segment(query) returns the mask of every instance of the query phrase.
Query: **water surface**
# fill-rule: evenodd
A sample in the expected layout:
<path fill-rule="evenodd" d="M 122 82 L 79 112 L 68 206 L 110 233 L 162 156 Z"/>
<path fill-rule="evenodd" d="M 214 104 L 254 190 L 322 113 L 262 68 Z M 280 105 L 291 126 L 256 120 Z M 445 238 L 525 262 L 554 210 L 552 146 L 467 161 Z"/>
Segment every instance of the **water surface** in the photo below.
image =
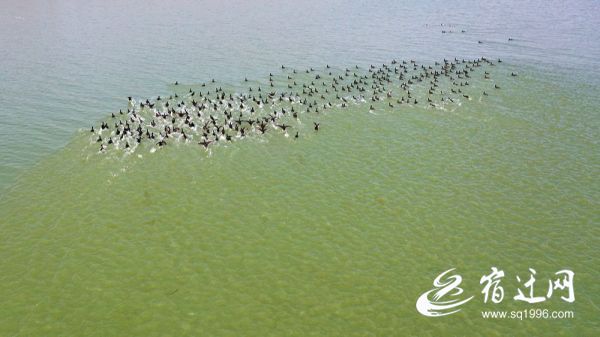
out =
<path fill-rule="evenodd" d="M 0 200 L 0 255 L 2 259 L 0 300 L 0 336 L 97 335 L 339 336 L 362 335 L 522 335 L 593 336 L 598 329 L 598 271 L 599 173 L 598 62 L 600 54 L 597 1 L 568 4 L 557 1 L 485 3 L 462 1 L 417 4 L 345 2 L 135 2 L 93 1 L 84 5 L 76 1 L 0 3 L 0 137 L 0 183 L 5 189 Z M 379 64 L 395 58 L 432 62 L 445 58 L 473 58 L 483 56 L 505 60 L 496 78 L 503 88 L 486 99 L 472 101 L 451 112 L 419 108 L 390 109 L 371 115 L 362 108 L 322 115 L 319 134 L 307 132 L 298 141 L 274 135 L 216 148 L 210 156 L 198 146 L 175 146 L 155 153 L 119 158 L 98 155 L 90 149 L 87 128 L 126 106 L 126 96 L 152 97 L 173 92 L 172 81 L 195 84 L 214 78 L 223 85 L 238 86 L 245 77 L 263 81 L 283 64 L 296 68 Z M 483 320 L 478 312 L 495 308 L 481 299 L 479 279 L 492 265 L 505 269 L 507 297 L 497 310 L 519 310 L 533 307 L 511 300 L 517 287 L 516 274 L 524 278 L 530 266 L 538 270 L 540 282 L 564 267 L 576 271 L 576 303 L 568 305 L 556 297 L 535 307 L 576 312 L 571 320 Z M 423 318 L 414 308 L 417 297 L 432 286 L 433 277 L 454 266 L 463 277 L 463 288 L 477 297 L 459 313 L 442 319 Z M 448 29 L 466 33 L 441 33 Z"/>

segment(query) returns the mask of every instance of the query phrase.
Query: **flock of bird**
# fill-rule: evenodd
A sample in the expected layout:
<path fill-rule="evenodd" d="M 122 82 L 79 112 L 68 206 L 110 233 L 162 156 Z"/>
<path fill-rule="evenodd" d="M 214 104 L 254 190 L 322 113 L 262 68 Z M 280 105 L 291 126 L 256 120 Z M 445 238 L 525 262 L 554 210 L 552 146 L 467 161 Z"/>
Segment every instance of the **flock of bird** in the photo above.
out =
<path fill-rule="evenodd" d="M 276 76 L 270 73 L 268 82 L 250 85 L 246 92 L 227 91 L 216 85 L 213 79 L 209 84 L 187 87 L 175 82 L 178 94 L 137 101 L 129 96 L 127 110 L 115 112 L 98 126 L 91 126 L 90 143 L 96 143 L 100 152 L 118 151 L 133 152 L 145 143 L 150 152 L 177 142 L 195 144 L 207 150 L 219 144 L 271 133 L 279 133 L 288 137 L 292 134 L 295 139 L 302 137 L 300 125 L 305 118 L 309 120 L 310 132 L 318 132 L 321 127 L 319 116 L 331 110 L 343 111 L 352 106 L 365 106 L 364 113 L 372 113 L 377 110 L 399 109 L 404 106 L 444 109 L 449 105 L 460 105 L 462 101 L 471 100 L 473 95 L 487 96 L 491 91 L 501 89 L 493 80 L 483 88 L 477 88 L 470 83 L 475 78 L 480 84 L 492 79 L 490 69 L 503 61 L 481 58 L 471 60 L 444 60 L 431 65 L 419 64 L 413 60 L 394 61 L 380 66 L 371 65 L 366 69 L 355 66 L 350 69 L 334 69 L 328 65 L 319 71 L 312 68 L 301 71 L 281 66 L 281 73 Z"/>

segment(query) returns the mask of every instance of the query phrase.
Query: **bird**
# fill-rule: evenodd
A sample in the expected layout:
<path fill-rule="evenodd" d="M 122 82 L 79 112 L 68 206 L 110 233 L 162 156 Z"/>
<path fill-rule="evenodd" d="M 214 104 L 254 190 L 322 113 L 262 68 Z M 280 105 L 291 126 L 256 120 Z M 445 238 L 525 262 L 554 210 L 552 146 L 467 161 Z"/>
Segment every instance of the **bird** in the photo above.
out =
<path fill-rule="evenodd" d="M 285 124 L 284 122 L 283 124 L 279 125 L 277 125 L 278 127 L 285 131 L 286 129 L 290 127 L 290 126 Z"/>
<path fill-rule="evenodd" d="M 482 57 L 469 60 L 454 58 L 428 64 L 410 60 L 397 60 L 364 68 L 356 66 L 333 70 L 329 64 L 319 70 L 309 67 L 304 78 L 293 74 L 300 73 L 295 69 L 291 69 L 284 83 L 278 84 L 273 73 L 269 73 L 267 90 L 264 86 L 251 86 L 245 91 L 238 92 L 202 82 L 197 90 L 190 86 L 186 94 L 176 93 L 154 99 L 147 98 L 139 99 L 128 96 L 127 109 L 119 109 L 119 113 L 109 113 L 111 123 L 103 121 L 90 127 L 90 143 L 96 142 L 101 144 L 102 154 L 124 146 L 130 152 L 146 149 L 136 144 L 155 143 L 161 147 L 167 145 L 167 141 L 187 143 L 198 136 L 201 140 L 198 144 L 205 148 L 225 142 L 232 142 L 237 139 L 259 137 L 267 132 L 270 127 L 283 130 L 287 138 L 288 131 L 300 127 L 308 114 L 325 114 L 343 111 L 347 114 L 355 113 L 351 106 L 367 104 L 370 113 L 379 108 L 384 113 L 398 105 L 410 103 L 413 108 L 422 100 L 426 100 L 427 106 L 437 107 L 440 102 L 444 104 L 461 104 L 455 100 L 461 96 L 469 100 L 478 92 L 483 92 L 483 96 L 488 96 L 488 92 L 478 87 L 479 82 L 469 80 L 476 77 L 490 79 L 489 67 L 503 62 Z M 320 122 L 313 121 L 313 130 L 320 131 Z M 388 101 L 383 108 L 375 103 L 380 101 Z M 299 139 L 299 131 L 294 131 L 294 139 Z M 494 84 L 494 89 L 500 89 L 499 82 Z M 250 82 L 249 77 L 243 77 L 243 82 Z M 517 72 L 511 72 L 512 77 L 517 77 Z M 213 77 L 209 83 L 217 83 Z M 288 69 L 283 64 L 280 69 Z"/>

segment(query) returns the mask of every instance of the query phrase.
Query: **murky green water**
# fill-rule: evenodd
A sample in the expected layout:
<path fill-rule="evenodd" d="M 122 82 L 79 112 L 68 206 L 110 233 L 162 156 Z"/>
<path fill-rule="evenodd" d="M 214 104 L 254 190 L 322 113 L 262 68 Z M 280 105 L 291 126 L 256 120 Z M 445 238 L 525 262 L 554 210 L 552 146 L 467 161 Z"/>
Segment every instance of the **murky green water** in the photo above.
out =
<path fill-rule="evenodd" d="M 82 129 L 61 148 L 11 180 L 0 201 L 0 336 L 424 336 L 505 335 L 595 336 L 599 328 L 600 298 L 598 259 L 600 211 L 598 85 L 582 67 L 596 63 L 584 60 L 572 72 L 527 60 L 542 57 L 523 52 L 504 64 L 495 77 L 502 89 L 450 111 L 411 107 L 378 110 L 370 115 L 364 106 L 326 112 L 319 117 L 322 127 L 318 133 L 312 132 L 310 120 L 298 127 L 303 134 L 298 140 L 272 134 L 213 148 L 211 155 L 198 146 L 173 145 L 154 153 L 140 152 L 143 157 L 99 155 L 90 145 L 88 125 L 125 106 L 125 94 L 107 100 L 110 107 L 88 120 L 73 123 L 72 130 Z M 431 288 L 434 277 L 453 266 L 463 278 L 462 288 L 475 298 L 458 313 L 437 319 L 421 316 L 414 307 L 418 296 Z M 536 292 L 544 293 L 548 278 L 561 268 L 575 271 L 575 303 L 565 303 L 557 295 L 537 305 L 512 300 L 519 286 L 515 276 L 527 279 L 529 267 L 538 270 Z M 520 310 L 533 308 L 574 311 L 573 319 L 482 319 L 481 310 Z M 507 272 L 503 284 L 507 296 L 501 304 L 483 303 L 479 280 L 494 265 Z M 18 160 L 11 160 L 19 144 L 45 143 L 41 140 L 12 139 L 3 164 L 19 166 Z M 173 90 L 167 80 L 141 89 L 153 95 Z M 518 79 L 508 75 L 518 71 Z"/>
<path fill-rule="evenodd" d="M 483 335 L 529 334 L 592 335 L 597 328 L 598 294 L 595 263 L 598 257 L 598 159 L 594 136 L 597 120 L 583 125 L 571 105 L 592 109 L 593 97 L 568 97 L 574 88 L 554 86 L 544 75 L 521 69 L 522 76 L 487 100 L 473 101 L 451 113 L 417 108 L 394 109 L 370 115 L 362 109 L 327 113 L 321 117 L 323 128 L 296 141 L 276 135 L 215 148 L 212 155 L 194 146 L 177 145 L 142 157 L 112 158 L 81 150 L 89 144 L 86 131 L 24 176 L 2 201 L 3 300 L 1 327 L 4 335 L 341 335 L 466 335 L 476 329 Z M 492 265 L 506 269 L 506 293 L 516 292 L 515 274 L 526 275 L 528 266 L 548 277 L 563 267 L 576 271 L 577 302 L 570 305 L 554 297 L 538 307 L 577 312 L 572 320 L 493 321 L 480 318 L 478 311 L 492 308 L 480 300 L 478 280 Z M 478 298 L 454 316 L 438 319 L 421 317 L 413 306 L 419 294 L 430 288 L 434 276 L 456 266 L 465 279 L 463 287 Z M 526 104 L 532 93 L 541 93 L 551 88 L 555 95 L 543 109 Z M 497 306 L 509 311 L 533 307 L 509 298 Z"/>

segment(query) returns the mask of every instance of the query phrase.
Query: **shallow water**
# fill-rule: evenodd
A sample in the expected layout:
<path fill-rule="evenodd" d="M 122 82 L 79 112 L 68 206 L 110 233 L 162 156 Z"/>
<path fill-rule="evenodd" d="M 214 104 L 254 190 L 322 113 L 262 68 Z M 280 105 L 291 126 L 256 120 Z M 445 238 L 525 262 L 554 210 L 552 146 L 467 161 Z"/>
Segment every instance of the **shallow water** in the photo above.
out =
<path fill-rule="evenodd" d="M 358 2 L 223 4 L 162 3 L 121 5 L 96 1 L 84 8 L 74 2 L 62 1 L 49 5 L 25 2 L 14 6 L 3 5 L 0 35 L 2 59 L 1 134 L 2 185 L 8 186 L 0 201 L 0 281 L 0 336 L 90 335 L 217 335 L 221 336 L 480 335 L 539 335 L 594 336 L 598 328 L 600 293 L 598 282 L 599 213 L 598 82 L 593 76 L 598 68 L 597 2 L 581 2 L 566 7 L 562 2 L 486 4 L 464 2 L 403 6 L 392 3 L 365 6 Z M 126 96 L 146 97 L 172 92 L 171 82 L 200 83 L 214 77 L 225 85 L 239 86 L 244 77 L 262 81 L 282 63 L 297 68 L 330 64 L 340 67 L 386 62 L 393 58 L 414 58 L 422 62 L 485 55 L 506 60 L 495 79 L 503 88 L 482 100 L 475 99 L 451 112 L 415 107 L 389 108 L 370 115 L 364 106 L 320 115 L 322 129 L 314 134 L 307 119 L 298 141 L 274 133 L 215 148 L 209 153 L 196 146 L 174 145 L 156 152 L 130 156 L 104 156 L 91 149 L 87 127 L 126 106 Z M 463 290 L 477 297 L 456 314 L 443 318 L 426 318 L 416 312 L 415 302 L 439 273 L 453 267 L 463 276 Z M 530 266 L 538 270 L 539 288 L 555 272 L 564 268 L 575 270 L 576 302 L 570 305 L 555 297 L 537 306 L 514 301 L 517 274 L 524 278 Z M 540 308 L 575 311 L 575 318 L 560 320 L 488 320 L 481 318 L 480 310 L 505 310 Z M 493 265 L 504 269 L 506 297 L 500 305 L 483 304 L 478 281 Z M 467 33 L 441 34 L 440 23 L 453 24 Z"/>

